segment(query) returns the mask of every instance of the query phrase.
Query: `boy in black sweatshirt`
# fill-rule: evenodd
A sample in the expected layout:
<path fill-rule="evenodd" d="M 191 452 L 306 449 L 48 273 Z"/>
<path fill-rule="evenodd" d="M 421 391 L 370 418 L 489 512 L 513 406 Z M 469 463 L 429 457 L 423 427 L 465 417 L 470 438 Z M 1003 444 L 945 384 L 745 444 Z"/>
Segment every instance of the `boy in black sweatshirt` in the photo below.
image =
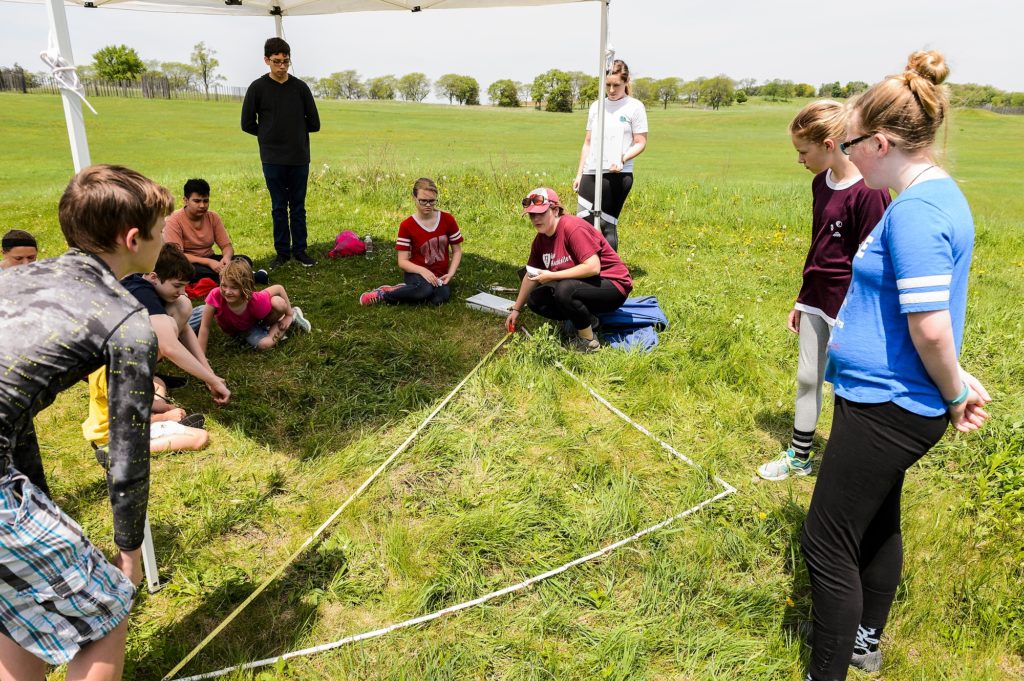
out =
<path fill-rule="evenodd" d="M 276 257 L 270 263 L 271 268 L 282 265 L 293 257 L 301 264 L 310 268 L 317 262 L 307 254 L 307 234 L 305 204 L 310 159 L 309 133 L 320 131 L 320 118 L 310 89 L 302 80 L 289 75 L 290 47 L 282 38 L 269 38 L 265 44 L 265 62 L 271 71 L 252 82 L 246 93 L 241 112 L 241 129 L 248 133 L 257 136 L 264 176 L 271 198 Z"/>

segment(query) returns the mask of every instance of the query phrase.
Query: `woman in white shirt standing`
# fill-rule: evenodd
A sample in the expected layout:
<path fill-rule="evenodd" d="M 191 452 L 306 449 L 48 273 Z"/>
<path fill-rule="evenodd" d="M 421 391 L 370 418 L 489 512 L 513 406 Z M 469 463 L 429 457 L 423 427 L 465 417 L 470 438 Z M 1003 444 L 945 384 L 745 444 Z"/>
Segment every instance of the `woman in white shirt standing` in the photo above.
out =
<path fill-rule="evenodd" d="M 642 103 L 630 96 L 629 67 L 621 60 L 614 60 L 605 77 L 606 88 L 602 186 L 601 231 L 614 250 L 618 249 L 617 228 L 619 215 L 633 184 L 633 160 L 646 149 L 648 129 L 646 112 Z M 595 181 L 597 169 L 597 145 L 592 145 L 592 132 L 596 125 L 598 101 L 590 106 L 585 138 L 573 187 L 578 196 L 578 216 L 593 224 L 595 220 L 594 205 Z"/>

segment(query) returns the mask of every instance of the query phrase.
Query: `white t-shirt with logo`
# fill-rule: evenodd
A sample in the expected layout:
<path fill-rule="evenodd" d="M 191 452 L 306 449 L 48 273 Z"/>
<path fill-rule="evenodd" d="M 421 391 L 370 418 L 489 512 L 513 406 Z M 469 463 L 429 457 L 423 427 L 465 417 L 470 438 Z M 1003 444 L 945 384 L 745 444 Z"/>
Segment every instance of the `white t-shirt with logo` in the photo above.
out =
<path fill-rule="evenodd" d="M 645 108 L 641 102 L 629 96 L 616 100 L 605 99 L 605 126 L 604 130 L 603 169 L 607 170 L 611 162 L 621 163 L 622 156 L 633 143 L 633 134 L 643 134 L 648 132 L 648 123 Z M 597 140 L 592 133 L 590 151 L 583 170 L 584 174 L 596 174 Z M 586 131 L 593 132 L 596 122 L 598 102 L 595 101 L 590 107 Z M 632 172 L 634 159 L 630 159 L 623 165 L 622 172 Z"/>

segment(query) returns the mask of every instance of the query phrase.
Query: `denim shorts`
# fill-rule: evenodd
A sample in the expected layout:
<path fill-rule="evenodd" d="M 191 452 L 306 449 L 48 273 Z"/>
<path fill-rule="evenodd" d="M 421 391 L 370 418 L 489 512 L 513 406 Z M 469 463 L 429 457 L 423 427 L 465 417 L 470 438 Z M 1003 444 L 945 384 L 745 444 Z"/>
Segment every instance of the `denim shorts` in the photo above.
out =
<path fill-rule="evenodd" d="M 0 632 L 37 657 L 52 665 L 64 664 L 74 658 L 83 646 L 106 636 L 127 617 L 137 592 L 129 579 L 86 539 L 81 528 L 23 475 L 11 467 L 0 478 Z"/>
<path fill-rule="evenodd" d="M 253 348 L 257 348 L 260 341 L 270 335 L 269 328 L 262 324 L 257 324 L 247 331 L 239 333 L 234 337 L 244 342 Z"/>

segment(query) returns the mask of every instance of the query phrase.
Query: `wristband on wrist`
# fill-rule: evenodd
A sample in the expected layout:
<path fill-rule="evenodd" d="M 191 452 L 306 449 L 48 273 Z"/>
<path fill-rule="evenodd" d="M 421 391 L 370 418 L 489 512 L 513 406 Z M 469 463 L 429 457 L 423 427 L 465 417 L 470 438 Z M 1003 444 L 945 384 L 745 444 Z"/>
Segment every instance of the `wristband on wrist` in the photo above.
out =
<path fill-rule="evenodd" d="M 958 396 L 952 400 L 945 400 L 946 406 L 957 406 L 964 403 L 966 401 L 969 394 L 969 389 L 968 385 L 964 381 L 962 390 Z"/>

